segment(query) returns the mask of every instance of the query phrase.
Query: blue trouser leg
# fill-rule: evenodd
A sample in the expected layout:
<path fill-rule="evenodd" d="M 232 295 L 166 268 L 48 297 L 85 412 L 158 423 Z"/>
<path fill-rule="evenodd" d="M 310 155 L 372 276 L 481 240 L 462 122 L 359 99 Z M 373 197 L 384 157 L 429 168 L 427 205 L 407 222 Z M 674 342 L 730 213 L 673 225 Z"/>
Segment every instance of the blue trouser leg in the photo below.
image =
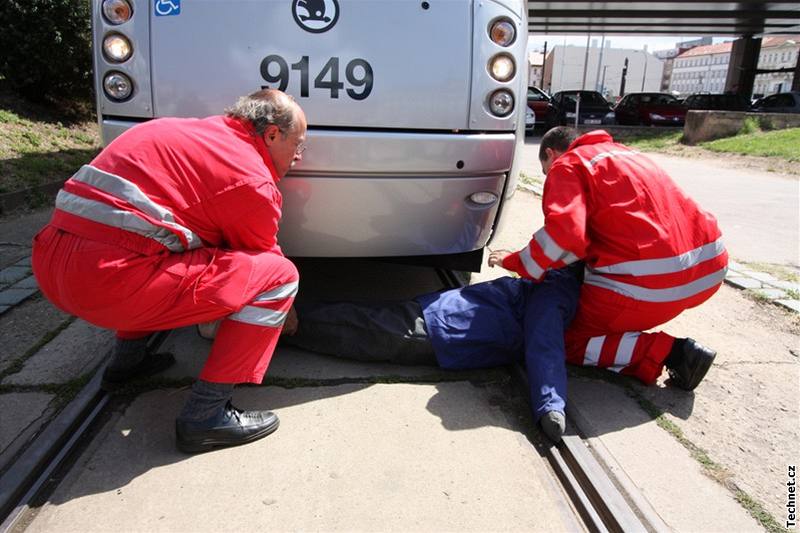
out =
<path fill-rule="evenodd" d="M 567 388 L 564 331 L 575 315 L 579 293 L 579 282 L 572 268 L 550 272 L 544 281 L 534 287 L 529 296 L 524 317 L 525 359 L 530 388 L 533 416 L 536 421 L 547 412 L 554 410 L 564 412 Z"/>

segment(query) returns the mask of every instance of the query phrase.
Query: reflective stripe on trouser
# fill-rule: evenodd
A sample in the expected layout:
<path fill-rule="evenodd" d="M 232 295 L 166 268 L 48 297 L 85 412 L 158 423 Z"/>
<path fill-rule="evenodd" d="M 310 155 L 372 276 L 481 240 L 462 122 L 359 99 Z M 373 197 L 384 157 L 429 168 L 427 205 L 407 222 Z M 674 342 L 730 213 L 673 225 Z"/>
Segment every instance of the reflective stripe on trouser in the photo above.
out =
<path fill-rule="evenodd" d="M 261 316 L 270 325 L 260 325 L 228 319 L 224 321 L 201 375 L 203 379 L 219 383 L 260 382 L 269 363 L 282 326 L 281 316 L 291 305 L 299 274 L 289 259 L 276 254 L 200 248 L 182 253 L 167 253 L 145 256 L 114 245 L 96 242 L 48 226 L 35 237 L 33 251 L 33 268 L 43 294 L 58 307 L 100 327 L 116 330 L 121 338 L 134 338 L 153 331 L 173 329 L 221 319 L 238 312 L 243 318 L 258 317 L 257 309 L 265 310 Z"/>
<path fill-rule="evenodd" d="M 661 373 L 675 338 L 663 332 L 641 333 L 669 321 L 687 309 L 701 304 L 718 290 L 719 284 L 686 300 L 665 303 L 639 302 L 605 289 L 590 285 L 583 285 L 576 317 L 567 331 L 566 338 L 567 361 L 572 364 L 598 367 L 633 376 L 648 384 L 653 383 Z"/>
<path fill-rule="evenodd" d="M 281 257 L 283 261 L 278 267 L 278 271 L 263 272 L 263 291 L 236 313 L 230 315 L 221 323 L 208 358 L 199 378 L 211 382 L 224 383 L 261 382 L 270 362 L 288 312 L 292 305 L 298 289 L 298 275 L 296 269 L 292 263 Z"/>

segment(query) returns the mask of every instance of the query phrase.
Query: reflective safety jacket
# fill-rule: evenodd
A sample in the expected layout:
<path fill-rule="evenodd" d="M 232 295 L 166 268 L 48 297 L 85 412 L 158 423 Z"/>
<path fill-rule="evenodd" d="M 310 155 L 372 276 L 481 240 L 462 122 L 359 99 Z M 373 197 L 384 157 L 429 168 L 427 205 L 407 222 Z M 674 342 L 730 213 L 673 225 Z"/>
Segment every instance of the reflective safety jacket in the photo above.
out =
<path fill-rule="evenodd" d="M 116 139 L 88 165 L 84 165 L 64 186 L 57 196 L 52 225 L 68 232 L 96 241 L 112 244 L 147 255 L 182 252 L 203 246 L 218 247 L 236 250 L 267 251 L 282 255 L 277 242 L 278 223 L 281 215 L 282 196 L 276 186 L 278 179 L 264 141 L 248 123 L 228 117 L 216 116 L 204 119 L 158 119 L 135 126 Z"/>
<path fill-rule="evenodd" d="M 580 136 L 553 164 L 546 179 L 543 192 L 544 227 L 536 232 L 527 247 L 507 257 L 502 265 L 526 278 L 540 280 L 548 269 L 558 268 L 582 259 L 586 262 L 585 284 L 604 288 L 638 301 L 660 303 L 687 301 L 720 284 L 726 275 L 727 255 L 715 217 L 703 210 L 676 185 L 661 168 L 644 155 L 614 141 L 606 131 L 598 130 Z"/>

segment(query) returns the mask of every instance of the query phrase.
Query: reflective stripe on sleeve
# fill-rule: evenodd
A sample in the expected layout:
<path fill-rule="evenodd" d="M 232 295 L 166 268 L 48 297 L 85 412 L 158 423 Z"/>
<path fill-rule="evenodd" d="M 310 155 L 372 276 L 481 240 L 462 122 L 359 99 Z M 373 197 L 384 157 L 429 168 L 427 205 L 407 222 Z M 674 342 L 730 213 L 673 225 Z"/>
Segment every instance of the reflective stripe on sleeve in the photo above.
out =
<path fill-rule="evenodd" d="M 202 240 L 191 230 L 175 222 L 174 214 L 167 209 L 154 202 L 135 184 L 119 176 L 101 170 L 89 165 L 85 165 L 71 178 L 79 182 L 88 184 L 136 207 L 146 214 L 166 225 L 182 233 L 185 237 L 189 249 L 194 249 L 202 246 Z"/>
<path fill-rule="evenodd" d="M 640 332 L 627 332 L 623 334 L 617 349 L 614 361 L 612 365 L 609 369 L 615 372 L 619 372 L 625 368 L 630 364 L 636 343 L 641 334 Z"/>
<path fill-rule="evenodd" d="M 545 228 L 542 228 L 534 234 L 534 238 L 542 249 L 545 255 L 553 262 L 561 260 L 568 265 L 578 260 L 577 256 L 565 250 L 556 243 L 554 239 L 546 232 Z"/>
<path fill-rule="evenodd" d="M 607 289 L 639 301 L 663 303 L 682 300 L 693 296 L 721 284 L 725 277 L 727 266 L 722 269 L 686 284 L 674 287 L 661 289 L 654 289 L 642 287 L 610 279 L 604 276 L 596 274 L 587 268 L 584 283 Z"/>
<path fill-rule="evenodd" d="M 172 252 L 181 252 L 185 251 L 184 245 L 178 236 L 164 227 L 160 227 L 155 225 L 131 211 L 123 210 L 98 201 L 77 196 L 62 189 L 58 193 L 55 204 L 56 208 L 68 213 L 103 224 L 132 232 L 153 240 L 164 246 Z"/>
<path fill-rule="evenodd" d="M 594 267 L 593 271 L 597 273 L 619 274 L 623 275 L 642 276 L 674 273 L 683 271 L 693 267 L 704 261 L 715 258 L 725 252 L 725 248 L 721 238 L 713 242 L 673 257 L 654 259 L 629 261 L 600 267 Z"/>
<path fill-rule="evenodd" d="M 589 165 L 593 167 L 595 165 L 600 161 L 607 158 L 612 157 L 629 157 L 633 156 L 640 155 L 640 152 L 636 151 L 616 150 L 612 150 L 614 151 L 604 152 L 596 155 L 589 161 Z"/>
<path fill-rule="evenodd" d="M 544 270 L 539 265 L 533 258 L 529 244 L 527 247 L 520 251 L 519 255 L 525 269 L 529 276 L 535 279 L 539 278 L 544 274 Z"/>
<path fill-rule="evenodd" d="M 606 336 L 602 336 L 598 337 L 593 337 L 588 341 L 585 353 L 583 364 L 585 366 L 597 366 L 599 362 L 602 349 Z"/>

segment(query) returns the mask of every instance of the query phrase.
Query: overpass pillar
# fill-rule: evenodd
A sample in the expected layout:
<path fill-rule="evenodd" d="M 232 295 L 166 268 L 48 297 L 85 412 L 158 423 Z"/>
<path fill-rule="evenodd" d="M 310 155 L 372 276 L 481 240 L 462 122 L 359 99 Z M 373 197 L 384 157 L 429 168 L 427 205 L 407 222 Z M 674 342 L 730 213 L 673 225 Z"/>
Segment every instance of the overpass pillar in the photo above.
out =
<path fill-rule="evenodd" d="M 743 96 L 749 101 L 752 95 L 761 45 L 761 38 L 743 37 L 734 41 L 732 48 L 725 86 L 725 92 L 735 93 Z"/>

